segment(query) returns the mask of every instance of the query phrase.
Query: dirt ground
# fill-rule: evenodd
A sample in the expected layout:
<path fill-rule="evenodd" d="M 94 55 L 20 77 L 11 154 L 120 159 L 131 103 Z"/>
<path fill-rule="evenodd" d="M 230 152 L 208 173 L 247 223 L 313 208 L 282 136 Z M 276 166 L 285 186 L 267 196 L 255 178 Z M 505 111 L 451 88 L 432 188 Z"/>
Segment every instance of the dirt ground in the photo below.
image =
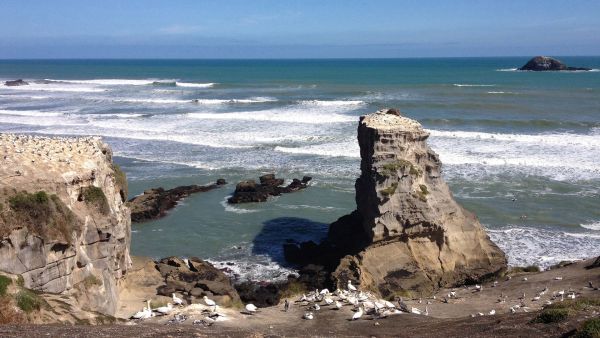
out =
<path fill-rule="evenodd" d="M 513 275 L 511 279 L 503 278 L 498 280 L 496 285 L 492 282 L 482 285 L 481 291 L 477 291 L 474 286 L 441 290 L 433 297 L 405 300 L 406 305 L 424 311 L 427 306 L 428 316 L 404 313 L 377 320 L 368 314 L 355 321 L 350 320 L 353 314 L 352 306 L 346 305 L 339 311 L 324 305 L 319 311 L 314 311 L 314 320 L 301 319 L 307 309 L 295 302 L 286 313 L 281 306 L 261 309 L 255 315 L 247 315 L 233 309 L 218 309 L 226 317 L 208 327 L 194 324 L 194 320 L 201 320 L 206 307 L 199 304 L 176 309 L 170 315 L 139 322 L 130 322 L 126 324 L 93 326 L 41 325 L 0 326 L 0 337 L 218 337 L 403 337 L 553 337 L 568 336 L 588 318 L 600 317 L 599 309 L 581 311 L 564 322 L 551 324 L 530 323 L 547 300 L 560 303 L 560 299 L 552 296 L 563 289 L 566 295 L 573 291 L 578 298 L 600 299 L 600 291 L 587 287 L 590 280 L 595 287 L 600 286 L 600 268 L 584 269 L 592 261 L 586 261 L 573 264 L 559 269 L 542 272 Z M 141 293 L 127 296 L 127 305 L 123 309 L 142 308 L 145 295 Z M 182 323 L 169 323 L 175 314 L 188 316 Z M 539 300 L 532 300 L 544 287 L 549 289 Z M 511 313 L 510 306 L 520 305 L 515 313 Z M 452 290 L 457 294 L 454 298 L 447 297 Z M 489 314 L 494 309 L 495 315 Z"/>

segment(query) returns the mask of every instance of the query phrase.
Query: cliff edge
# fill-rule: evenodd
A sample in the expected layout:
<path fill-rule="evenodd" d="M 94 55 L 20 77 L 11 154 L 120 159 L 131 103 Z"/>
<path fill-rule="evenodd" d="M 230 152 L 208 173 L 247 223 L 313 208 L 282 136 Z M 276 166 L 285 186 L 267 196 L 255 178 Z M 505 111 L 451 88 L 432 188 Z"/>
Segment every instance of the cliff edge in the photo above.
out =
<path fill-rule="evenodd" d="M 72 296 L 85 309 L 111 315 L 115 313 L 118 300 L 117 284 L 131 264 L 129 252 L 131 229 L 130 211 L 124 204 L 126 196 L 126 180 L 123 173 L 112 162 L 112 150 L 98 138 L 54 138 L 1 134 L 0 139 L 0 271 L 22 276 L 24 287 L 38 291 Z"/>

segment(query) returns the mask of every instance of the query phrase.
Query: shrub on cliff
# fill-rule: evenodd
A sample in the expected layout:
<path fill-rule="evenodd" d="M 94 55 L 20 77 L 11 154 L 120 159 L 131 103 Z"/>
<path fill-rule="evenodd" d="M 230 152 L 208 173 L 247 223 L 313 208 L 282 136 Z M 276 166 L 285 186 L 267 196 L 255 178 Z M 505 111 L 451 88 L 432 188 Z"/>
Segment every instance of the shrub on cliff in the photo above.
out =
<path fill-rule="evenodd" d="M 39 191 L 35 193 L 20 192 L 8 198 L 8 203 L 10 208 L 10 212 L 2 213 L 3 223 L 11 225 L 13 227 L 23 226 L 35 233 L 46 239 L 53 238 L 60 236 L 67 242 L 70 243 L 72 235 L 72 231 L 78 230 L 77 219 L 71 210 L 55 195 L 49 195 L 43 191 Z"/>
<path fill-rule="evenodd" d="M 559 309 L 546 309 L 541 312 L 534 320 L 535 322 L 546 323 L 546 324 L 551 323 L 555 323 L 565 321 L 569 316 L 571 312 L 567 309 L 561 308 Z"/>
<path fill-rule="evenodd" d="M 588 320 L 587 320 L 577 332 L 576 336 L 574 337 L 581 338 L 599 338 L 600 336 L 600 318 L 593 318 Z"/>
<path fill-rule="evenodd" d="M 42 306 L 43 302 L 39 296 L 32 291 L 26 289 L 22 289 L 16 296 L 17 306 L 22 310 L 27 313 L 29 313 L 35 310 L 39 310 Z"/>
<path fill-rule="evenodd" d="M 128 193 L 128 185 L 126 175 L 124 171 L 117 164 L 113 164 L 113 168 L 115 176 L 116 184 L 119 186 L 120 190 L 120 194 L 123 202 L 127 201 Z"/>
<path fill-rule="evenodd" d="M 93 186 L 89 186 L 82 189 L 80 197 L 86 204 L 94 206 L 103 214 L 107 214 L 110 212 L 110 208 L 108 202 L 104 193 L 101 188 Z"/>
<path fill-rule="evenodd" d="M 5 296 L 8 288 L 8 286 L 12 284 L 12 279 L 11 279 L 8 277 L 1 275 L 0 276 L 0 297 L 3 296 Z"/>

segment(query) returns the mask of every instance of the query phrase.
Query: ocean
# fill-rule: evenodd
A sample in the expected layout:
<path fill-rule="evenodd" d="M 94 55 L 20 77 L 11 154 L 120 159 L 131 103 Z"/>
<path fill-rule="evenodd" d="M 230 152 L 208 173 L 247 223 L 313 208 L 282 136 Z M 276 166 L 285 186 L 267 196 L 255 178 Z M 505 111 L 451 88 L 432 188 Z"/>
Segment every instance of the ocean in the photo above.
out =
<path fill-rule="evenodd" d="M 131 197 L 153 187 L 171 188 L 183 184 L 209 184 L 223 177 L 230 183 L 223 188 L 190 196 L 161 220 L 132 225 L 132 254 L 158 258 L 173 255 L 205 258 L 242 279 L 262 280 L 284 278 L 295 269 L 284 262 L 281 245 L 287 241 L 319 240 L 325 236 L 328 224 L 354 209 L 354 181 L 358 177 L 360 160 L 356 134 L 358 116 L 386 107 L 396 107 L 406 116 L 419 120 L 430 133 L 429 143 L 443 161 L 443 174 L 458 202 L 477 214 L 493 240 L 508 254 L 510 265 L 538 265 L 546 268 L 556 262 L 600 256 L 600 57 L 561 57 L 569 65 L 594 68 L 593 72 L 516 72 L 528 57 L 506 58 L 470 58 L 306 60 L 0 60 L 0 81 L 23 78 L 32 84 L 18 87 L 0 86 L 0 132 L 51 135 L 101 135 L 113 148 L 115 160 L 128 174 Z M 307 175 L 314 177 L 310 187 L 300 192 L 283 195 L 261 204 L 228 205 L 226 201 L 238 181 L 257 178 L 267 172 L 289 180 Z"/>

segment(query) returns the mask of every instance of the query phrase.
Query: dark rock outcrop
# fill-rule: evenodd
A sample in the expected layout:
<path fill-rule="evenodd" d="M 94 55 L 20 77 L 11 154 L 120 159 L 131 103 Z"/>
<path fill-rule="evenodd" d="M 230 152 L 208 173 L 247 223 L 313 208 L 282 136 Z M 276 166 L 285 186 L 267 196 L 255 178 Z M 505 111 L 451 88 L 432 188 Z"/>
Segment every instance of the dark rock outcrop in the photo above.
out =
<path fill-rule="evenodd" d="M 17 79 L 19 80 L 15 80 L 7 81 L 5 82 L 5 86 L 18 86 L 29 85 L 29 83 L 21 79 Z"/>
<path fill-rule="evenodd" d="M 234 194 L 227 201 L 232 204 L 255 202 L 265 202 L 271 196 L 278 196 L 284 193 L 289 193 L 303 189 L 307 187 L 311 177 L 305 176 L 301 180 L 297 179 L 293 179 L 292 183 L 286 186 L 282 186 L 285 180 L 276 178 L 274 174 L 269 174 L 259 177 L 260 183 L 258 184 L 253 180 L 243 181 L 237 184 Z"/>
<path fill-rule="evenodd" d="M 128 204 L 131 210 L 131 220 L 134 222 L 142 222 L 163 217 L 166 215 L 167 211 L 175 207 L 181 199 L 185 198 L 194 193 L 210 191 L 226 184 L 225 179 L 218 179 L 216 183 L 211 185 L 203 186 L 196 185 L 182 186 L 167 190 L 162 188 L 148 189 L 142 194 L 131 199 Z"/>
<path fill-rule="evenodd" d="M 239 302 L 240 300 L 239 296 L 228 277 L 223 272 L 207 262 L 195 257 L 188 259 L 184 259 L 177 257 L 167 257 L 156 262 L 156 268 L 164 278 L 165 284 L 157 288 L 157 294 L 171 297 L 172 293 L 180 293 L 190 298 L 201 298 L 204 296 L 208 296 L 224 306 Z"/>
<path fill-rule="evenodd" d="M 590 71 L 590 68 L 576 67 L 570 67 L 558 60 L 550 57 L 540 56 L 536 56 L 528 61 L 528 62 L 523 66 L 518 70 L 537 71 Z"/>

